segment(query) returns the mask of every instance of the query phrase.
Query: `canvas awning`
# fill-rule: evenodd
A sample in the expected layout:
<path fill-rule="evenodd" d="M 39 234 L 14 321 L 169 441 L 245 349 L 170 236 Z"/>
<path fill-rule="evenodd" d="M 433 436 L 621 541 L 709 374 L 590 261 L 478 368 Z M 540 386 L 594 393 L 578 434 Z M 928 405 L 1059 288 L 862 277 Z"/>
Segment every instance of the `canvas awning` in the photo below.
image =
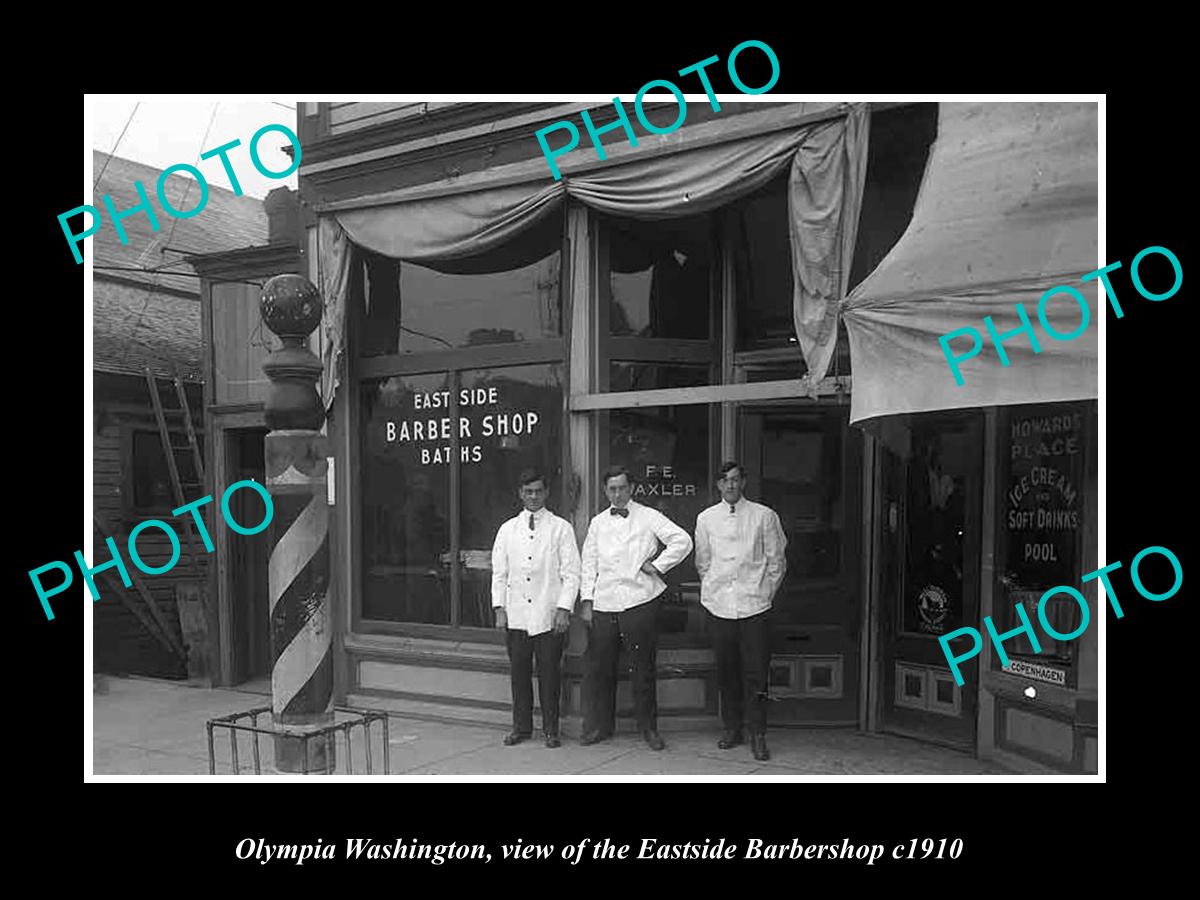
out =
<path fill-rule="evenodd" d="M 322 324 L 323 394 L 328 406 L 340 380 L 338 363 L 345 345 L 345 307 L 351 244 L 393 258 L 427 264 L 469 258 L 497 249 L 556 210 L 568 197 L 601 212 L 643 219 L 669 219 L 713 210 L 749 194 L 785 171 L 789 174 L 789 223 L 794 281 L 794 316 L 800 348 L 817 378 L 825 371 L 836 344 L 836 311 L 847 286 L 848 264 L 861 202 L 869 117 L 867 104 L 816 103 L 742 114 L 725 122 L 715 119 L 685 131 L 640 140 L 638 146 L 613 144 L 605 164 L 584 153 L 584 163 L 559 163 L 565 177 L 555 182 L 541 158 L 445 183 L 327 204 L 322 208 L 318 233 L 319 279 L 327 310 Z"/>
<path fill-rule="evenodd" d="M 1096 103 L 942 103 L 938 131 L 909 227 L 875 271 L 854 289 L 841 307 L 850 342 L 853 377 L 851 422 L 886 415 L 978 406 L 1087 399 L 1097 397 L 1097 322 L 1102 313 L 1095 280 L 1081 285 L 1080 276 L 1104 264 L 1097 259 L 1097 186 L 1098 120 Z M 1088 300 L 1091 323 L 1077 339 L 1062 342 L 1046 335 L 1037 319 L 1038 301 L 1046 290 L 1064 284 L 1077 288 Z M 967 325 L 980 330 L 984 350 L 960 366 L 964 383 L 957 386 L 938 338 Z M 1034 354 L 1027 334 L 1015 336 L 1003 344 L 1011 363 L 1004 368 L 985 331 L 983 318 L 990 315 L 999 334 L 1021 326 L 1015 304 L 1022 303 L 1037 332 L 1042 352 Z M 1081 324 L 1080 308 L 1066 296 L 1048 302 L 1045 318 L 1058 333 L 1071 333 Z M 964 354 L 972 343 L 964 337 L 951 345 Z"/>

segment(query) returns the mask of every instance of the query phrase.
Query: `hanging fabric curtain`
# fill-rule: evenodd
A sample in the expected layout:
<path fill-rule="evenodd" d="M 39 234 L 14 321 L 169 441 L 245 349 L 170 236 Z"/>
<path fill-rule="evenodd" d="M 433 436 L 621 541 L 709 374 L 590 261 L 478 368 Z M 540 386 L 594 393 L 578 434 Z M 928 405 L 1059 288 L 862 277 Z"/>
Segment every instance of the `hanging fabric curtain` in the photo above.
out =
<path fill-rule="evenodd" d="M 793 156 L 788 195 L 794 295 L 793 307 L 798 343 L 808 367 L 808 384 L 816 385 L 826 374 L 837 343 L 837 313 L 848 286 L 865 181 L 870 116 L 865 103 L 852 107 L 847 117 L 810 130 Z"/>
<path fill-rule="evenodd" d="M 321 384 L 322 397 L 326 411 L 330 408 L 344 372 L 343 359 L 345 336 L 345 314 L 351 262 L 351 246 L 344 229 L 331 217 L 321 217 L 318 226 L 318 288 L 326 303 L 320 329 L 321 357 L 323 369 Z"/>
<path fill-rule="evenodd" d="M 882 415 L 979 406 L 1075 400 L 1097 397 L 1097 308 L 1095 282 L 1080 283 L 1080 276 L 1097 268 L 1097 108 L 1095 103 L 941 103 L 937 135 L 909 227 L 874 272 L 860 283 L 843 305 L 853 367 L 851 422 Z M 1065 342 L 1047 335 L 1038 321 L 1038 302 L 1045 291 L 1059 285 L 1071 285 L 1088 299 L 1091 322 L 1079 337 Z M 969 325 L 982 334 L 982 352 L 960 365 L 964 384 L 957 386 L 938 337 Z M 1028 334 L 1013 335 L 1003 343 L 1011 364 L 1003 367 L 982 322 L 989 315 L 1000 334 L 1021 327 L 1016 304 L 1022 304 L 1036 330 L 1041 352 L 1034 354 Z M 1054 330 L 1065 335 L 1079 328 L 1082 311 L 1066 294 L 1045 305 L 1046 319 Z M 952 353 L 965 353 L 973 343 L 966 337 L 951 342 Z"/>
<path fill-rule="evenodd" d="M 562 202 L 564 190 L 563 184 L 525 183 L 477 191 L 414 200 L 392 206 L 369 208 L 339 212 L 336 218 L 354 243 L 381 255 L 416 262 L 454 259 L 481 254 L 500 246 L 553 212 Z"/>
<path fill-rule="evenodd" d="M 574 199 L 601 212 L 641 219 L 667 219 L 703 213 L 727 204 L 761 187 L 785 169 L 810 130 L 828 123 L 818 124 L 687 150 L 669 157 L 633 158 L 619 165 L 564 178 L 567 193 Z"/>
<path fill-rule="evenodd" d="M 865 104 L 837 108 L 830 104 L 831 117 L 811 123 L 683 149 L 668 156 L 628 153 L 621 158 L 547 184 L 548 172 L 514 183 L 392 202 L 390 197 L 364 198 L 362 206 L 322 215 L 322 235 L 330 234 L 331 265 L 345 262 L 338 254 L 345 240 L 384 256 L 433 265 L 483 254 L 500 247 L 553 212 L 567 195 L 601 212 L 641 219 L 664 219 L 702 213 L 730 203 L 753 192 L 790 167 L 789 200 L 798 337 L 814 381 L 824 375 L 836 338 L 836 310 L 843 293 L 853 248 L 865 168 L 868 109 Z M 329 342 L 331 365 L 339 359 L 344 345 L 346 278 L 329 282 L 343 291 L 341 295 L 324 294 L 331 313 L 326 335 Z"/>

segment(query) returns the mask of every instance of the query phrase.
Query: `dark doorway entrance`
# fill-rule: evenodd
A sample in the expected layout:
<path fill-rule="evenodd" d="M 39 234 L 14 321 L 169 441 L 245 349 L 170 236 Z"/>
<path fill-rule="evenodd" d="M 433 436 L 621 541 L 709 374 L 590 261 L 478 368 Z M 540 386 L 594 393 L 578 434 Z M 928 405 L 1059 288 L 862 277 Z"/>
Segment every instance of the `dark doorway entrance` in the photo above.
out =
<path fill-rule="evenodd" d="M 269 619 L 268 570 L 270 549 L 269 528 L 254 535 L 236 535 L 228 542 L 229 558 L 227 589 L 231 600 L 233 650 L 232 682 L 236 684 L 270 676 L 271 666 L 268 625 Z M 260 428 L 230 429 L 225 432 L 227 485 L 220 486 L 220 490 L 240 480 L 254 480 L 265 484 L 264 440 L 268 430 Z M 230 513 L 237 522 L 257 522 L 262 516 L 261 501 L 253 491 L 239 490 L 230 497 Z"/>
<path fill-rule="evenodd" d="M 861 436 L 857 429 L 848 428 L 848 407 L 833 403 L 787 404 L 744 408 L 740 410 L 741 456 L 749 477 L 747 496 L 776 510 L 788 538 L 787 573 L 772 608 L 772 652 L 769 717 L 774 722 L 856 725 L 859 693 Z"/>
<path fill-rule="evenodd" d="M 882 682 L 882 728 L 916 736 L 974 750 L 976 737 L 978 668 L 975 660 L 962 664 L 963 686 L 957 686 L 937 637 L 979 620 L 979 568 L 982 494 L 983 414 L 974 411 L 928 414 L 889 424 L 880 448 L 881 513 L 875 527 L 879 538 L 880 592 L 879 600 Z"/>

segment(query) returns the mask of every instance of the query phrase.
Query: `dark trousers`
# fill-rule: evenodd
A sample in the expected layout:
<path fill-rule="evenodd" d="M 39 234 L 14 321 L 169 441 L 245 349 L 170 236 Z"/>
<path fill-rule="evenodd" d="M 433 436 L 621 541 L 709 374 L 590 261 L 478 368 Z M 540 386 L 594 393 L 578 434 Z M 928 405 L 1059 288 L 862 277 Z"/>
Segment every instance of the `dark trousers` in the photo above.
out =
<path fill-rule="evenodd" d="M 770 650 L 767 612 L 741 619 L 725 619 L 709 614 L 709 622 L 717 664 L 717 673 L 721 712 L 725 730 L 740 731 L 745 727 L 752 734 L 766 732 L 766 694 L 768 687 Z"/>
<path fill-rule="evenodd" d="M 610 734 L 615 733 L 616 693 L 619 655 L 622 643 L 629 659 L 632 691 L 639 731 L 657 730 L 656 663 L 657 629 L 656 621 L 660 600 L 655 599 L 620 613 L 594 612 L 584 659 L 583 707 L 584 719 L 584 733 L 595 732 Z"/>
<path fill-rule="evenodd" d="M 508 655 L 510 660 L 514 731 L 527 736 L 533 733 L 533 700 L 532 681 L 534 657 L 537 656 L 538 696 L 542 714 L 543 730 L 546 735 L 557 735 L 559 731 L 561 660 L 564 635 L 550 631 L 531 637 L 523 630 L 508 629 L 506 635 Z"/>

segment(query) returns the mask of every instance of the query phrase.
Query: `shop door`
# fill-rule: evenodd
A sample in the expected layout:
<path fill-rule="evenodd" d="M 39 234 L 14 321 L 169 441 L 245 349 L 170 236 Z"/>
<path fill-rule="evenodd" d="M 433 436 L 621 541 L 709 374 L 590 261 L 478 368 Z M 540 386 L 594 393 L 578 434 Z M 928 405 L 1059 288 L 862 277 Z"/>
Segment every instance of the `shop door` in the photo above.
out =
<path fill-rule="evenodd" d="M 817 403 L 741 409 L 741 457 L 748 474 L 747 496 L 776 510 L 787 537 L 787 573 L 772 607 L 772 649 L 769 716 L 771 722 L 854 725 L 857 719 L 859 685 L 860 575 L 860 528 L 861 438 L 857 429 L 848 428 L 848 409 L 845 405 Z"/>
<path fill-rule="evenodd" d="M 228 543 L 230 558 L 227 586 L 231 598 L 233 649 L 233 684 L 267 678 L 271 675 L 268 570 L 270 551 L 269 528 L 253 535 L 238 535 Z M 264 445 L 266 429 L 228 429 L 226 434 L 228 484 L 247 479 L 265 483 Z M 240 490 L 230 496 L 230 513 L 236 522 L 256 522 L 261 516 L 261 501 L 253 491 Z"/>
<path fill-rule="evenodd" d="M 974 412 L 915 416 L 893 430 L 880 447 L 880 521 L 875 525 L 879 536 L 880 594 L 879 598 L 883 729 L 975 749 L 978 670 L 976 659 L 962 665 L 963 686 L 957 686 L 937 637 L 966 625 L 979 627 L 979 574 L 983 450 L 982 415 Z"/>

